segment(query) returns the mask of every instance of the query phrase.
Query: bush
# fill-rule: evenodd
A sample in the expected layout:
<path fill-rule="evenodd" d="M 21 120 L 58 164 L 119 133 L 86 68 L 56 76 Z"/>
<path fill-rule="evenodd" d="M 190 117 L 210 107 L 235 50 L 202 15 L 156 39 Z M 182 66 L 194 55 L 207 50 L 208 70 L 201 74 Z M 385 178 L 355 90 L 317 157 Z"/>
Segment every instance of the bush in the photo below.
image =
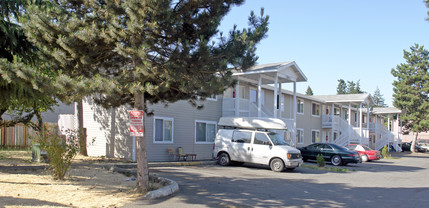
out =
<path fill-rule="evenodd" d="M 316 160 L 318 166 L 320 167 L 324 167 L 325 165 L 326 164 L 322 154 L 318 154 Z"/>
<path fill-rule="evenodd" d="M 68 136 L 63 135 L 59 135 L 58 130 L 50 130 L 46 129 L 41 132 L 37 132 L 33 139 L 40 144 L 41 149 L 45 150 L 48 156 L 49 162 L 48 168 L 52 175 L 54 179 L 59 180 L 63 180 L 65 175 L 70 168 L 72 159 L 78 154 L 80 145 L 80 139 L 76 131 L 69 130 L 67 133 Z"/>
<path fill-rule="evenodd" d="M 383 148 L 381 153 L 382 153 L 383 158 L 388 158 L 392 156 L 389 154 L 389 150 L 388 145 L 385 145 Z"/>

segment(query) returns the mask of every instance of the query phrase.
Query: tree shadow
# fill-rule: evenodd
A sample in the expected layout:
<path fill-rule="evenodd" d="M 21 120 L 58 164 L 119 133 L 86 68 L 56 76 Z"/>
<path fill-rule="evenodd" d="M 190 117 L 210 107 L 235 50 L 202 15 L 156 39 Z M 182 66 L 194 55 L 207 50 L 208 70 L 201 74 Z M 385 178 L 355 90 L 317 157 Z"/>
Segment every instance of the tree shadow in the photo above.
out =
<path fill-rule="evenodd" d="M 75 207 L 71 205 L 69 206 L 63 204 L 50 202 L 48 201 L 41 200 L 35 199 L 30 199 L 22 198 L 16 197 L 18 198 L 12 197 L 0 196 L 0 207 L 14 206 L 18 207 L 31 206 L 40 206 L 65 207 Z"/>
<path fill-rule="evenodd" d="M 166 201 L 170 203 L 183 203 L 195 205 L 201 205 L 209 207 L 282 207 L 286 206 L 303 207 L 402 207 L 404 204 L 403 193 L 413 193 L 408 195 L 407 201 L 411 203 L 409 207 L 426 207 L 429 200 L 426 196 L 429 194 L 429 189 L 425 188 L 390 188 L 368 187 L 351 187 L 345 184 L 339 183 L 318 183 L 314 180 L 310 179 L 286 179 L 279 177 L 247 177 L 230 175 L 225 171 L 225 177 L 210 176 L 186 172 L 174 172 L 174 170 L 161 170 L 156 173 L 163 177 L 167 177 L 178 182 L 181 191 L 175 195 L 164 198 L 153 200 L 136 200 L 131 207 L 136 206 L 163 206 Z"/>

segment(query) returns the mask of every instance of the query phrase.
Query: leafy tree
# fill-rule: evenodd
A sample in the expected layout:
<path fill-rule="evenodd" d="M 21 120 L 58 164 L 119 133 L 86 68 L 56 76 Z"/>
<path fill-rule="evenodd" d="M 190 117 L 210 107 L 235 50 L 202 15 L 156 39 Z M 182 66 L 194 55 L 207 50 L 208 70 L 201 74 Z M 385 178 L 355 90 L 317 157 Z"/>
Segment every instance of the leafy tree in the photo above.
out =
<path fill-rule="evenodd" d="M 346 83 L 343 79 L 339 79 L 338 82 L 339 82 L 337 88 L 337 94 L 347 94 L 347 87 Z"/>
<path fill-rule="evenodd" d="M 95 94 L 95 101 L 105 107 L 114 107 L 126 104 L 134 105 L 134 108 L 148 111 L 145 103 L 172 102 L 186 99 L 196 107 L 198 98 L 204 99 L 209 96 L 222 93 L 226 88 L 233 86 L 235 82 L 232 78 L 232 69 L 244 70 L 255 64 L 257 58 L 255 54 L 256 44 L 265 37 L 268 29 L 268 18 L 261 13 L 261 17 L 257 17 L 252 12 L 249 18 L 249 28 L 240 30 L 235 27 L 230 31 L 229 36 L 225 36 L 217 30 L 222 18 L 229 12 L 231 6 L 243 4 L 243 0 L 206 0 L 194 1 L 150 0 L 146 1 L 132 0 L 78 1 L 52 0 L 53 7 L 46 12 L 32 6 L 25 25 L 31 41 L 42 50 L 52 69 L 65 75 L 64 80 L 72 80 L 81 84 L 77 87 L 72 87 L 70 95 L 86 95 Z M 138 137 L 137 142 L 137 186 L 144 192 L 148 186 L 148 173 L 146 153 L 145 137 Z"/>
<path fill-rule="evenodd" d="M 310 86 L 308 86 L 308 87 L 305 94 L 308 95 L 313 95 L 313 92 Z"/>
<path fill-rule="evenodd" d="M 385 101 L 382 94 L 381 93 L 378 87 L 377 86 L 375 92 L 374 90 L 373 98 L 375 106 L 376 107 L 387 107 L 387 105 L 383 102 Z"/>
<path fill-rule="evenodd" d="M 38 59 L 38 50 L 32 43 L 28 41 L 22 27 L 18 22 L 29 3 L 40 6 L 43 5 L 43 1 L 12 0 L 7 0 L 0 3 L 0 93 L 2 97 L 0 100 L 0 125 L 12 126 L 18 123 L 22 123 L 34 127 L 40 127 L 42 122 L 41 112 L 51 109 L 52 106 L 56 104 L 56 100 L 52 96 L 41 91 L 40 87 L 46 83 L 40 83 L 40 79 L 22 79 L 28 77 L 28 73 L 36 75 L 40 77 L 46 75 L 38 66 L 44 66 Z M 1 116 L 8 112 L 12 116 L 12 120 L 4 121 Z M 7 72 L 18 68 L 26 68 L 25 71 L 16 70 L 14 77 Z M 39 125 L 35 125 L 30 121 L 35 115 L 38 119 Z"/>
<path fill-rule="evenodd" d="M 398 79 L 393 82 L 394 91 L 393 98 L 393 105 L 398 108 L 403 110 L 404 112 L 400 117 L 407 125 L 416 135 L 413 139 L 410 151 L 415 152 L 415 146 L 419 133 L 425 131 L 429 131 L 429 95 L 428 97 L 429 89 L 429 76 L 428 72 L 429 66 L 429 51 L 422 46 L 416 44 L 410 47 L 410 51 L 404 50 L 404 58 L 406 62 L 396 66 L 396 69 L 391 70 L 392 75 Z"/>

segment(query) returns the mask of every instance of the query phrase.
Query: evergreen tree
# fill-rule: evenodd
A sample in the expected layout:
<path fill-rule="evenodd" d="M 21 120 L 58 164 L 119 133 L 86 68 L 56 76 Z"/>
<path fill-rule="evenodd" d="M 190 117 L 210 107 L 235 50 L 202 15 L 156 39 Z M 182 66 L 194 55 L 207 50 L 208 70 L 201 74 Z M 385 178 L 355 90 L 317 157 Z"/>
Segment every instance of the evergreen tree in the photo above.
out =
<path fill-rule="evenodd" d="M 26 6 L 30 3 L 40 6 L 43 5 L 43 1 L 9 0 L 0 2 L 0 93 L 2 97 L 0 100 L 0 125 L 5 126 L 12 126 L 18 123 L 23 123 L 30 126 L 39 128 L 42 121 L 41 112 L 51 109 L 52 106 L 56 104 L 54 97 L 41 91 L 40 87 L 47 83 L 40 82 L 41 79 L 27 79 L 29 74 L 40 77 L 47 74 L 37 66 L 44 66 L 38 59 L 38 50 L 32 43 L 28 41 L 21 26 L 18 22 L 23 14 L 26 10 Z M 7 112 L 13 118 L 10 120 L 3 121 L 2 116 Z M 39 121 L 39 125 L 35 125 L 30 121 L 35 115 Z M 15 70 L 14 74 L 10 74 L 8 70 Z"/>
<path fill-rule="evenodd" d="M 343 79 L 339 79 L 338 82 L 339 82 L 337 88 L 337 94 L 347 94 L 347 87 L 346 83 Z"/>
<path fill-rule="evenodd" d="M 217 30 L 222 18 L 229 12 L 231 6 L 243 4 L 243 0 L 202 0 L 196 1 L 150 0 L 146 1 L 132 0 L 78 1 L 52 0 L 53 7 L 46 12 L 32 6 L 25 24 L 30 40 L 41 49 L 53 70 L 60 72 L 65 81 L 72 80 L 81 84 L 69 90 L 71 95 L 88 95 L 96 93 L 96 101 L 106 107 L 113 107 L 131 103 L 137 109 L 147 110 L 146 103 L 171 102 L 185 99 L 196 106 L 198 98 L 205 98 L 222 92 L 236 83 L 232 78 L 232 69 L 244 70 L 255 64 L 257 58 L 255 54 L 256 44 L 265 37 L 268 27 L 268 18 L 261 13 L 261 17 L 257 17 L 252 12 L 249 18 L 249 29 L 237 30 L 235 26 L 226 37 Z M 139 137 L 137 141 L 137 187 L 144 191 L 148 185 L 148 173 L 145 141 L 145 137 Z M 87 84 L 83 89 L 82 84 Z"/>
<path fill-rule="evenodd" d="M 313 95 L 313 92 L 310 86 L 308 86 L 308 87 L 305 94 L 308 95 Z"/>
<path fill-rule="evenodd" d="M 382 94 L 381 93 L 378 87 L 377 86 L 375 92 L 374 90 L 373 98 L 375 106 L 376 107 L 387 107 L 387 105 L 383 102 L 385 101 Z"/>
<path fill-rule="evenodd" d="M 410 151 L 415 152 L 415 146 L 419 133 L 425 131 L 429 131 L 429 95 L 428 97 L 429 89 L 429 75 L 428 71 L 429 67 L 429 51 L 422 46 L 416 44 L 410 47 L 410 51 L 404 50 L 404 58 L 407 62 L 396 66 L 396 69 L 391 70 L 392 75 L 398 79 L 393 82 L 394 89 L 393 99 L 393 105 L 398 108 L 403 110 L 404 112 L 400 117 L 416 135 L 413 139 Z"/>

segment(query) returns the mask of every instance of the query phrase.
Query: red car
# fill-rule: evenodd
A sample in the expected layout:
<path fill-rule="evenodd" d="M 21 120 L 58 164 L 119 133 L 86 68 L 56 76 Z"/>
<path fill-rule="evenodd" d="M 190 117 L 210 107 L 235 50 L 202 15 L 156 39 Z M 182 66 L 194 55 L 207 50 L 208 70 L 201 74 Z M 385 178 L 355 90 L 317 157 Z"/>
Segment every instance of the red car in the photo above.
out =
<path fill-rule="evenodd" d="M 363 162 L 374 160 L 378 160 L 381 158 L 381 154 L 380 151 L 373 150 L 367 146 L 366 145 L 354 144 L 350 144 L 346 146 L 348 149 L 353 150 L 359 152 L 360 155 L 362 159 L 362 163 Z"/>

